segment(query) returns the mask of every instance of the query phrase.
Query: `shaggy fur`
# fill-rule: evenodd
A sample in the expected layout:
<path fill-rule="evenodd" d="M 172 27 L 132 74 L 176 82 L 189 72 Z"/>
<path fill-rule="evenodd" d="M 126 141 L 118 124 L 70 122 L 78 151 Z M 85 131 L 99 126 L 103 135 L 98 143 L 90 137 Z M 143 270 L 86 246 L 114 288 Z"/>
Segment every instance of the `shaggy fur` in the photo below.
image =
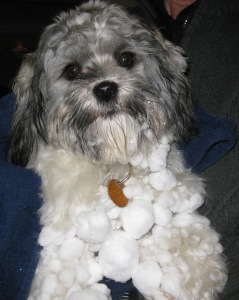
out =
<path fill-rule="evenodd" d="M 70 232 L 78 215 L 81 211 L 94 209 L 99 193 L 99 187 L 105 184 L 109 165 L 126 164 L 139 154 L 146 158 L 165 136 L 171 149 L 167 159 L 167 167 L 177 180 L 179 187 L 174 190 L 178 197 L 196 193 L 203 195 L 204 191 L 202 181 L 183 167 L 183 160 L 174 143 L 189 139 L 195 131 L 193 123 L 193 109 L 187 81 L 184 75 L 187 66 L 181 49 L 164 40 L 160 33 L 151 29 L 136 18 L 127 14 L 122 8 L 99 1 L 92 1 L 68 12 L 64 12 L 56 18 L 55 23 L 47 27 L 42 35 L 36 52 L 27 56 L 16 79 L 14 90 L 17 96 L 18 106 L 11 131 L 9 157 L 13 163 L 35 169 L 42 179 L 42 190 L 43 204 L 40 214 L 42 226 L 60 232 Z M 208 222 L 200 226 L 188 226 L 184 232 L 172 227 L 173 239 L 168 241 L 172 251 L 177 251 L 186 261 L 192 273 L 189 279 L 182 282 L 182 295 L 178 298 L 174 295 L 174 299 L 216 299 L 217 292 L 221 291 L 225 283 L 226 275 L 224 262 L 220 254 L 222 250 L 218 242 L 218 236 L 210 227 Z M 212 253 L 202 260 L 187 254 L 191 247 L 193 253 L 197 244 L 194 237 L 198 235 L 205 244 L 214 244 Z M 42 257 L 32 288 L 32 297 L 37 298 L 33 291 L 39 288 L 46 261 Z M 143 185 L 142 177 L 150 175 L 150 171 L 147 167 L 143 169 L 136 166 L 132 176 Z M 65 286 L 59 299 L 64 299 L 68 293 Z M 157 296 L 149 296 L 146 291 L 145 298 L 164 299 Z M 86 289 L 91 286 L 89 282 L 82 287 Z"/>

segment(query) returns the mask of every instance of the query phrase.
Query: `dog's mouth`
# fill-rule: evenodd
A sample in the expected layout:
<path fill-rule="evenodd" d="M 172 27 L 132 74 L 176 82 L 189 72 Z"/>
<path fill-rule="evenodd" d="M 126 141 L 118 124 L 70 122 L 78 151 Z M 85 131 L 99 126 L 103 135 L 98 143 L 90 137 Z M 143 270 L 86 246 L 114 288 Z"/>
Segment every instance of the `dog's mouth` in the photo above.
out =
<path fill-rule="evenodd" d="M 130 109 L 126 108 L 113 107 L 103 112 L 98 116 L 104 120 L 109 120 L 109 121 L 114 119 L 121 115 L 124 115 L 129 117 L 133 119 L 140 125 L 145 122 L 146 118 L 146 113 L 139 110 L 138 111 L 134 110 L 134 111 Z"/>
<path fill-rule="evenodd" d="M 107 112 L 103 112 L 101 115 L 102 118 L 105 119 L 112 119 L 117 116 L 120 112 L 121 111 L 117 108 L 110 108 Z"/>
<path fill-rule="evenodd" d="M 103 118 L 108 119 L 106 118 L 110 118 L 110 119 L 115 117 L 118 112 L 117 113 L 115 109 L 112 109 L 108 111 L 107 114 L 103 115 Z"/>
<path fill-rule="evenodd" d="M 146 119 L 147 113 L 145 103 L 146 102 L 144 94 L 142 91 L 142 87 L 131 87 L 131 89 L 127 88 L 112 81 L 104 81 L 94 87 L 93 92 L 95 100 L 97 104 L 98 116 L 104 119 L 111 119 L 115 117 L 120 114 L 128 115 L 135 119 L 142 118 Z"/>

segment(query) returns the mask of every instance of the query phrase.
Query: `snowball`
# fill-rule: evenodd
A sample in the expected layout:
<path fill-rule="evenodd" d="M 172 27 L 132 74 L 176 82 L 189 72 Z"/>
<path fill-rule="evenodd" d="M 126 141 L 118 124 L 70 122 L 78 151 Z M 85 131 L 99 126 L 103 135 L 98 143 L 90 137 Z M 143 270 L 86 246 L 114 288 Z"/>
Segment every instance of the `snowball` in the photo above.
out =
<path fill-rule="evenodd" d="M 191 210 L 194 211 L 200 207 L 204 203 L 204 199 L 202 195 L 198 193 L 197 193 L 193 195 L 192 195 L 189 201 Z"/>
<path fill-rule="evenodd" d="M 172 214 L 171 210 L 163 208 L 158 205 L 158 203 L 156 203 L 152 206 L 154 207 L 155 223 L 161 226 L 165 226 L 169 224 L 172 219 Z"/>
<path fill-rule="evenodd" d="M 110 291 L 106 285 L 104 284 L 94 283 L 96 284 L 94 284 L 90 287 L 94 290 L 101 292 L 101 293 L 106 295 L 108 296 L 110 295 Z"/>
<path fill-rule="evenodd" d="M 40 234 L 39 239 L 38 241 L 41 246 L 45 247 L 48 245 L 52 244 L 59 245 L 63 242 L 64 238 L 64 233 L 60 231 L 55 230 L 51 227 L 46 226 L 44 227 L 43 227 Z"/>
<path fill-rule="evenodd" d="M 73 237 L 75 238 L 65 240 L 63 244 L 60 246 L 59 253 L 59 258 L 64 261 L 68 260 L 72 260 L 76 258 L 80 258 L 83 254 L 84 253 L 85 245 L 83 241 L 76 237 Z"/>
<path fill-rule="evenodd" d="M 78 217 L 77 220 L 77 235 L 81 238 L 86 241 L 93 242 L 103 242 L 106 238 L 111 230 L 111 223 L 106 213 L 102 211 L 89 211 L 85 212 L 81 212 Z"/>
<path fill-rule="evenodd" d="M 65 239 L 70 239 L 75 237 L 76 235 L 76 227 L 74 226 L 72 227 L 71 227 L 68 231 L 64 232 L 64 235 Z"/>
<path fill-rule="evenodd" d="M 67 297 L 69 296 L 73 293 L 77 292 L 82 290 L 81 286 L 79 284 L 75 283 L 67 290 L 66 296 L 64 298 L 65 299 L 69 298 Z M 60 299 L 58 300 L 62 300 L 62 298 Z"/>
<path fill-rule="evenodd" d="M 147 296 L 152 296 L 153 292 L 159 288 L 163 275 L 163 274 L 159 266 L 156 262 L 152 261 L 145 261 L 139 265 L 137 270 L 135 274 L 133 276 L 133 283 L 136 288 L 143 294 Z"/>
<path fill-rule="evenodd" d="M 149 174 L 149 182 L 153 188 L 159 191 L 165 191 L 170 190 L 176 186 L 177 185 L 177 181 L 175 176 L 171 171 L 167 169 L 164 169 L 157 172 Z"/>
<path fill-rule="evenodd" d="M 101 199 L 100 201 L 99 199 L 98 206 L 99 209 L 96 210 L 105 210 L 103 211 L 107 212 L 114 208 L 115 206 L 115 205 L 111 198 L 109 197 L 103 200 Z"/>
<path fill-rule="evenodd" d="M 71 268 L 64 268 L 60 274 L 59 277 L 60 282 L 67 288 L 69 288 L 73 285 L 76 275 L 76 273 L 75 269 Z"/>
<path fill-rule="evenodd" d="M 55 273 L 59 273 L 63 266 L 62 262 L 58 259 L 53 259 L 49 262 L 48 266 L 49 270 Z"/>
<path fill-rule="evenodd" d="M 112 230 L 114 231 L 119 230 L 122 226 L 121 222 L 117 219 L 118 220 L 112 220 L 111 222 L 112 226 Z"/>
<path fill-rule="evenodd" d="M 183 193 L 179 193 L 183 190 L 183 188 L 182 186 L 177 196 L 177 198 L 178 198 L 174 205 L 171 208 L 171 210 L 175 213 L 180 213 L 184 212 L 191 213 L 193 212 L 203 204 L 204 200 L 202 195 L 198 193 L 191 195 L 187 191 Z"/>
<path fill-rule="evenodd" d="M 40 290 L 41 294 L 43 294 L 54 295 L 58 289 L 58 280 L 56 275 L 54 274 L 47 274 L 42 280 L 40 286 Z"/>
<path fill-rule="evenodd" d="M 144 190 L 142 196 L 141 194 L 141 199 L 147 201 L 151 202 L 154 198 L 154 195 L 152 191 Z"/>
<path fill-rule="evenodd" d="M 180 274 L 176 274 L 168 273 L 164 275 L 162 280 L 161 285 L 162 290 L 174 297 L 176 299 L 182 299 L 181 292 L 182 292 L 181 289 L 182 279 L 180 278 Z"/>
<path fill-rule="evenodd" d="M 163 135 L 160 140 L 160 144 L 169 144 L 169 142 L 171 139 L 169 136 L 165 135 Z"/>
<path fill-rule="evenodd" d="M 160 289 L 160 290 L 155 291 L 153 294 L 153 299 L 156 300 L 175 300 L 175 298 L 170 295 L 169 294 L 165 292 Z"/>
<path fill-rule="evenodd" d="M 144 238 L 139 240 L 140 247 L 146 248 L 146 249 L 151 247 L 154 243 L 154 239 L 153 239 L 152 235 L 146 235 L 148 236 L 144 236 Z"/>
<path fill-rule="evenodd" d="M 205 217 L 199 215 L 187 213 L 181 213 L 175 215 L 172 220 L 172 224 L 174 227 L 178 227 L 181 228 L 186 227 L 192 224 L 196 224 L 196 223 L 208 225 L 210 224 L 210 221 Z"/>
<path fill-rule="evenodd" d="M 122 211 L 121 216 L 122 225 L 125 231 L 129 233 L 132 238 L 138 239 L 148 232 L 153 225 L 154 223 L 154 216 L 153 207 L 151 203 L 147 201 L 135 200 L 130 204 L 125 207 Z"/>
<path fill-rule="evenodd" d="M 131 159 L 130 161 L 131 165 L 135 167 L 140 165 L 143 159 L 143 154 L 139 152 L 140 153 L 135 154 Z"/>
<path fill-rule="evenodd" d="M 37 295 L 37 300 L 51 300 L 52 299 L 50 295 L 46 294 L 42 294 L 38 296 Z M 35 299 L 36 298 L 32 299 L 35 300 Z"/>
<path fill-rule="evenodd" d="M 145 169 L 148 167 L 148 161 L 144 158 L 141 163 L 139 167 L 140 168 L 144 170 Z"/>
<path fill-rule="evenodd" d="M 156 201 L 158 204 L 160 206 L 164 208 L 172 207 L 171 206 L 175 204 L 175 199 L 170 191 L 166 191 L 162 192 L 156 200 Z"/>
<path fill-rule="evenodd" d="M 77 267 L 76 274 L 76 278 L 77 282 L 81 283 L 79 284 L 86 282 L 88 279 L 89 281 L 90 276 L 90 272 L 86 266 L 84 265 L 78 265 Z"/>
<path fill-rule="evenodd" d="M 180 200 L 176 200 L 174 204 L 171 208 L 171 211 L 174 213 L 180 213 L 187 212 L 189 207 L 189 201 L 185 199 L 178 199 Z"/>
<path fill-rule="evenodd" d="M 114 207 L 110 210 L 107 212 L 108 217 L 112 220 L 115 219 L 117 219 L 119 216 L 121 212 L 121 208 L 117 206 Z M 112 200 L 111 202 L 113 203 Z"/>
<path fill-rule="evenodd" d="M 160 144 L 151 152 L 148 158 L 148 161 L 149 167 L 152 172 L 156 172 L 166 168 L 167 164 L 167 158 L 170 147 L 168 144 Z"/>
<path fill-rule="evenodd" d="M 155 136 L 152 131 L 151 129 L 147 129 L 144 131 L 144 135 L 149 139 L 147 140 L 153 141 L 155 137 Z"/>
<path fill-rule="evenodd" d="M 129 199 L 131 198 L 138 197 L 142 195 L 143 191 L 142 187 L 138 185 L 128 185 L 124 187 L 123 190 L 124 195 Z"/>
<path fill-rule="evenodd" d="M 66 300 L 100 300 L 108 300 L 108 297 L 100 292 L 92 289 L 85 289 L 87 290 L 83 290 L 74 292 L 69 296 L 68 296 Z"/>
<path fill-rule="evenodd" d="M 157 260 L 160 264 L 162 266 L 166 265 L 170 263 L 172 259 L 172 255 L 169 251 L 162 249 L 158 249 L 157 252 Z"/>
<path fill-rule="evenodd" d="M 137 242 L 133 239 L 125 232 L 121 231 L 117 231 L 112 233 L 110 237 L 102 244 L 99 253 L 99 263 L 105 276 L 119 282 L 125 282 L 131 278 L 138 265 L 139 257 L 139 251 Z"/>
<path fill-rule="evenodd" d="M 88 258 L 86 262 L 87 264 L 88 270 L 90 274 L 90 276 L 86 283 L 87 285 L 91 285 L 100 281 L 103 277 L 103 275 L 101 267 L 99 263 L 93 258 Z"/>
<path fill-rule="evenodd" d="M 152 231 L 152 235 L 154 239 L 154 243 L 158 245 L 161 249 L 165 249 L 165 250 L 169 249 L 170 245 L 169 241 L 172 237 L 172 231 L 169 229 L 164 228 L 166 227 L 162 227 L 158 225 L 154 226 Z"/>
<path fill-rule="evenodd" d="M 141 179 L 143 180 L 143 184 L 147 185 L 149 182 L 149 177 L 147 176 L 145 176 Z"/>

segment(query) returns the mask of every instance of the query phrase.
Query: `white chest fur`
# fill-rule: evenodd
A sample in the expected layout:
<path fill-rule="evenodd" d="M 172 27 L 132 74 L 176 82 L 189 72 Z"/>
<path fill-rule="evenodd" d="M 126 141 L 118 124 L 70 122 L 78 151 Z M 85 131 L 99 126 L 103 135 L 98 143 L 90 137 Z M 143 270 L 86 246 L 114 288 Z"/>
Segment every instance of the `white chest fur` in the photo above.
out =
<path fill-rule="evenodd" d="M 105 170 L 96 165 L 60 150 L 41 149 L 34 167 L 41 176 L 44 202 L 41 211 L 42 231 L 38 240 L 43 248 L 29 299 L 91 299 L 110 299 L 110 292 L 105 285 L 97 283 L 105 276 L 116 281 L 125 282 L 131 278 L 134 284 L 147 299 L 181 299 L 185 300 L 200 299 L 213 299 L 214 292 L 222 289 L 226 279 L 224 263 L 221 257 L 222 250 L 217 233 L 211 229 L 209 220 L 194 211 L 203 204 L 204 190 L 202 180 L 184 168 L 181 155 L 175 146 L 170 146 L 164 138 L 161 143 L 155 146 L 149 155 L 138 154 L 131 159 L 133 174 L 125 184 L 124 193 L 129 200 L 128 206 L 121 208 L 117 207 L 108 196 L 107 188 L 104 184 Z"/>

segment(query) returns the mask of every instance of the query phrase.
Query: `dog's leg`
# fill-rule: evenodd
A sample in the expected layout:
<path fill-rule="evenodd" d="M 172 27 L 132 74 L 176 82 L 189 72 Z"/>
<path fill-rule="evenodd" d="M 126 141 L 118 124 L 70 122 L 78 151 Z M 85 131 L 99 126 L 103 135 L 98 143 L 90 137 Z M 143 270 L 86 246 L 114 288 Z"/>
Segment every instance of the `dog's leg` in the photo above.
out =
<path fill-rule="evenodd" d="M 75 156 L 63 150 L 55 150 L 48 148 L 40 149 L 34 165 L 35 169 L 42 179 L 42 193 L 44 202 L 41 211 L 41 223 L 46 226 L 54 227 L 60 229 L 72 227 L 72 220 L 84 207 L 89 208 L 96 198 L 99 185 L 103 179 L 103 175 L 97 165 L 89 161 L 84 158 Z"/>

